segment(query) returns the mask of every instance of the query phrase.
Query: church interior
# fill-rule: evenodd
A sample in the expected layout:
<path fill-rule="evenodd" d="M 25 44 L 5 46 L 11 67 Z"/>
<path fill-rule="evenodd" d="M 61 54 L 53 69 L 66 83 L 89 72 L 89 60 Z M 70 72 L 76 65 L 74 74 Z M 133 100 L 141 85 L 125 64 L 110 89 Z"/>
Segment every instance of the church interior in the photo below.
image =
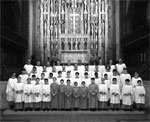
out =
<path fill-rule="evenodd" d="M 150 4 L 150 0 L 12 0 L 8 1 L 2 0 L 0 2 L 1 13 L 0 34 L 1 45 L 0 78 L 1 81 L 7 80 L 13 72 L 20 72 L 20 70 L 29 58 L 32 60 L 32 64 L 35 64 L 39 60 L 44 66 L 47 61 L 54 62 L 60 60 L 63 65 L 70 59 L 72 64 L 77 63 L 80 59 L 83 64 L 95 64 L 98 60 L 102 58 L 103 64 L 107 64 L 110 58 L 116 63 L 120 57 L 126 64 L 131 75 L 134 71 L 138 71 L 143 79 L 148 80 L 149 78 L 149 38 L 150 34 L 149 29 L 150 16 L 149 12 Z"/>

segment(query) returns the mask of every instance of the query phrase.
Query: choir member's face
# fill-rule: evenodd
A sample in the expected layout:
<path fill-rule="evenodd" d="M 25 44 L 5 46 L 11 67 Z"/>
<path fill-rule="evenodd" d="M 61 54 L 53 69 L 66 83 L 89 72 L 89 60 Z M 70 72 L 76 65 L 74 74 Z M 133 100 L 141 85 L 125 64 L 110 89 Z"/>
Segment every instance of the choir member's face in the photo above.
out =
<path fill-rule="evenodd" d="M 117 82 L 117 80 L 115 79 L 113 79 L 113 84 L 116 84 Z"/>
<path fill-rule="evenodd" d="M 113 75 L 117 75 L 117 72 L 115 71 L 113 71 Z"/>
<path fill-rule="evenodd" d="M 101 81 L 102 84 L 106 83 L 105 82 L 104 78 L 102 78 Z"/>
<path fill-rule="evenodd" d="M 21 83 L 21 77 L 18 77 L 18 83 Z"/>
<path fill-rule="evenodd" d="M 125 81 L 126 85 L 128 85 L 130 83 L 127 81 Z"/>
<path fill-rule="evenodd" d="M 67 77 L 70 77 L 70 72 L 67 72 Z"/>
<path fill-rule="evenodd" d="M 109 60 L 109 64 L 112 65 L 113 63 L 113 61 L 111 60 Z"/>
<path fill-rule="evenodd" d="M 31 79 L 27 79 L 27 83 L 30 84 L 31 83 Z"/>
<path fill-rule="evenodd" d="M 75 74 L 76 78 L 79 78 L 79 74 Z"/>
<path fill-rule="evenodd" d="M 65 71 L 65 66 L 62 67 L 63 71 Z"/>
<path fill-rule="evenodd" d="M 102 60 L 99 60 L 99 65 L 102 65 Z"/>
<path fill-rule="evenodd" d="M 78 86 L 78 83 L 76 82 L 75 81 L 74 86 Z"/>
<path fill-rule="evenodd" d="M 104 75 L 104 78 L 107 79 L 109 77 L 106 75 Z"/>
<path fill-rule="evenodd" d="M 125 69 L 124 68 L 123 73 L 127 73 L 127 70 Z"/>
<path fill-rule="evenodd" d="M 56 78 L 53 78 L 53 82 L 56 82 Z"/>
<path fill-rule="evenodd" d="M 45 84 L 48 84 L 48 80 L 47 79 L 43 81 L 45 81 Z"/>
<path fill-rule="evenodd" d="M 89 68 L 86 64 L 85 69 L 86 70 L 90 69 Z"/>
<path fill-rule="evenodd" d="M 140 82 L 138 82 L 138 85 L 141 86 L 143 84 Z"/>
<path fill-rule="evenodd" d="M 39 79 L 37 77 L 36 81 L 37 85 L 39 83 Z"/>
<path fill-rule="evenodd" d="M 95 80 L 93 79 L 91 79 L 91 83 L 95 83 Z"/>
<path fill-rule="evenodd" d="M 33 75 L 32 80 L 35 80 L 37 78 L 34 76 Z"/>
<path fill-rule="evenodd" d="M 29 64 L 31 64 L 31 60 L 29 58 L 28 63 Z"/>
<path fill-rule="evenodd" d="M 67 81 L 67 85 L 70 85 L 70 81 Z"/>
<path fill-rule="evenodd" d="M 108 65 L 106 68 L 107 71 L 110 71 L 110 67 Z"/>
<path fill-rule="evenodd" d="M 36 70 L 36 67 L 33 67 L 33 71 L 36 72 L 37 68 Z"/>
<path fill-rule="evenodd" d="M 98 71 L 99 67 L 97 66 L 95 66 L 95 70 Z"/>
<path fill-rule="evenodd" d="M 43 66 L 43 71 L 46 72 L 46 66 Z"/>
<path fill-rule="evenodd" d="M 64 84 L 64 80 L 61 80 L 60 83 L 63 84 Z"/>
<path fill-rule="evenodd" d="M 37 66 L 40 66 L 40 61 L 37 61 Z"/>
<path fill-rule="evenodd" d="M 46 75 L 42 73 L 41 76 L 41 78 L 44 78 L 45 76 Z"/>
<path fill-rule="evenodd" d="M 62 75 L 62 73 L 58 73 L 58 76 L 61 77 Z"/>
<path fill-rule="evenodd" d="M 81 84 L 83 85 L 84 86 L 85 86 L 85 82 Z"/>
<path fill-rule="evenodd" d="M 134 74 L 135 77 L 139 77 L 139 75 L 136 71 Z"/>
<path fill-rule="evenodd" d="M 78 65 L 76 64 L 75 63 L 74 69 L 77 70 L 78 69 Z"/>
<path fill-rule="evenodd" d="M 51 66 L 50 65 L 50 62 L 47 62 L 47 67 Z"/>
<path fill-rule="evenodd" d="M 85 78 L 88 78 L 88 74 L 87 75 L 86 73 Z"/>
<path fill-rule="evenodd" d="M 60 65 L 60 61 L 57 61 L 57 65 L 59 66 Z"/>
<path fill-rule="evenodd" d="M 26 74 L 26 71 L 24 70 L 22 70 L 22 74 Z"/>
<path fill-rule="evenodd" d="M 51 79 L 53 76 L 53 74 L 50 73 L 49 76 Z"/>
<path fill-rule="evenodd" d="M 122 63 L 122 59 L 120 57 L 119 62 L 120 63 Z"/>
<path fill-rule="evenodd" d="M 12 78 L 15 78 L 16 77 L 16 73 L 13 73 L 12 76 Z"/>
<path fill-rule="evenodd" d="M 72 65 L 71 64 L 70 60 L 68 60 L 67 63 L 68 66 Z"/>

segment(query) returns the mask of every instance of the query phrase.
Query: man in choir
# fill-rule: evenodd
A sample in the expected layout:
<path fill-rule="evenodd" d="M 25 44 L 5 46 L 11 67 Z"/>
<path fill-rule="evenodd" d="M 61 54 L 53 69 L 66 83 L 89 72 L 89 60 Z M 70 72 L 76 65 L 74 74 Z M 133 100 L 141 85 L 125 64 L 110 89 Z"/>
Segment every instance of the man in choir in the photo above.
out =
<path fill-rule="evenodd" d="M 109 61 L 110 69 L 110 70 L 112 73 L 115 68 L 115 65 L 113 65 L 113 60 L 111 58 Z"/>
<path fill-rule="evenodd" d="M 99 63 L 99 71 L 101 74 L 102 77 L 104 70 L 105 72 L 105 66 L 103 64 L 102 60 L 100 58 Z"/>
<path fill-rule="evenodd" d="M 46 70 L 48 73 L 52 72 L 52 67 L 50 66 L 50 62 L 47 62 L 46 68 L 47 66 Z"/>
<path fill-rule="evenodd" d="M 74 79 L 75 77 L 75 73 L 78 72 L 82 72 L 78 70 L 78 65 L 76 64 L 75 63 L 74 68 L 71 72 L 71 75 Z"/>
<path fill-rule="evenodd" d="M 98 72 L 95 72 L 94 75 L 95 79 L 95 83 L 98 85 L 99 85 L 101 81 L 100 82 L 101 78 L 101 76 L 100 78 Z"/>
<path fill-rule="evenodd" d="M 107 106 L 108 102 L 108 99 L 109 93 L 107 84 L 106 84 L 104 79 L 102 77 L 101 84 L 97 85 L 99 86 L 99 98 L 98 96 L 99 104 L 99 110 L 108 110 L 108 104 Z"/>
<path fill-rule="evenodd" d="M 98 107 L 98 94 L 97 96 L 98 90 L 98 86 L 95 82 L 95 78 L 91 78 L 91 83 L 88 88 L 89 90 L 89 109 L 93 111 L 94 109 L 95 111 Z"/>
<path fill-rule="evenodd" d="M 50 85 L 48 84 L 48 80 L 46 77 L 44 80 L 44 83 L 42 87 L 42 108 L 45 112 L 46 109 L 48 111 L 50 108 L 51 95 L 50 90 Z"/>
<path fill-rule="evenodd" d="M 117 79 L 117 84 L 121 85 L 120 76 L 118 74 L 116 69 L 114 69 L 113 72 L 112 76 L 110 81 L 112 85 L 112 79 L 115 78 Z"/>
<path fill-rule="evenodd" d="M 104 78 L 103 77 L 101 81 L 104 79 L 105 84 L 107 85 L 108 89 L 110 88 L 110 84 L 111 84 L 110 80 L 108 78 L 108 74 L 104 74 Z"/>
<path fill-rule="evenodd" d="M 15 83 L 14 88 L 15 95 L 14 96 L 15 107 L 15 111 L 19 111 L 18 110 L 20 111 L 23 110 L 23 98 L 24 100 L 23 95 L 24 85 L 21 81 L 21 77 L 19 76 L 18 75 L 17 83 Z"/>
<path fill-rule="evenodd" d="M 71 61 L 69 59 L 67 62 L 66 71 L 71 71 L 75 68 L 71 65 Z"/>
<path fill-rule="evenodd" d="M 121 87 L 124 85 L 125 85 L 125 79 L 129 79 L 130 81 L 130 85 L 131 83 L 131 75 L 127 72 L 127 68 L 124 68 L 122 73 L 120 75 Z"/>
<path fill-rule="evenodd" d="M 56 72 L 61 71 L 62 71 L 62 66 L 60 65 L 60 61 L 59 60 L 57 61 Z"/>
<path fill-rule="evenodd" d="M 74 110 L 78 110 L 79 108 L 79 102 L 80 94 L 79 90 L 80 90 L 77 82 L 74 82 L 73 91 L 73 108 Z"/>
<path fill-rule="evenodd" d="M 99 73 L 98 74 L 98 77 L 101 77 L 101 73 L 100 73 L 98 68 L 100 67 L 97 65 L 95 65 L 95 67 L 94 71 L 91 72 L 91 77 L 95 77 L 95 72 Z"/>
<path fill-rule="evenodd" d="M 91 75 L 91 71 L 89 69 L 89 65 L 87 63 L 85 66 L 85 69 L 82 73 L 82 77 L 85 77 L 84 73 L 85 75 L 85 72 L 88 73 L 89 77 L 93 76 Z"/>
<path fill-rule="evenodd" d="M 133 76 L 131 82 L 133 83 L 131 83 L 134 88 L 138 85 L 137 81 L 140 80 L 142 81 L 142 79 L 139 75 L 138 72 L 135 72 L 134 74 L 134 78 Z M 143 83 L 142 82 L 142 84 L 143 84 Z"/>
<path fill-rule="evenodd" d="M 45 76 L 45 74 L 43 73 L 41 73 L 40 83 L 42 87 L 43 86 L 45 81 L 44 82 Z"/>
<path fill-rule="evenodd" d="M 28 83 L 27 82 L 27 78 L 29 77 L 25 70 L 26 69 L 22 69 L 21 74 L 19 75 L 21 78 L 21 82 L 24 84 Z"/>
<path fill-rule="evenodd" d="M 83 82 L 84 80 L 87 87 L 88 87 L 91 82 L 91 80 L 87 71 L 86 73 L 85 71 L 84 76 L 82 79 Z"/>
<path fill-rule="evenodd" d="M 75 78 L 73 80 L 73 85 L 76 81 L 78 84 L 78 86 L 81 86 L 81 79 L 79 73 L 80 72 L 76 72 L 75 74 Z"/>
<path fill-rule="evenodd" d="M 42 95 L 42 87 L 40 83 L 39 84 L 40 79 L 38 78 L 36 78 L 36 82 L 34 86 L 33 85 L 33 90 L 34 96 L 33 94 L 34 108 L 37 112 L 38 111 L 41 109 Z"/>
<path fill-rule="evenodd" d="M 58 94 L 59 100 L 59 110 L 64 110 L 65 108 L 65 90 L 64 79 L 62 79 L 60 80 L 59 91 L 59 96 Z"/>
<path fill-rule="evenodd" d="M 37 71 L 37 68 L 34 66 L 31 73 L 30 74 L 30 78 L 32 78 L 32 75 L 36 75 L 34 76 L 39 77 L 39 75 Z"/>
<path fill-rule="evenodd" d="M 9 78 L 6 89 L 7 98 L 8 104 L 11 110 L 12 109 L 14 108 L 14 96 L 15 94 L 14 89 L 15 85 L 17 82 L 16 73 L 13 73 L 11 77 L 12 78 Z"/>
<path fill-rule="evenodd" d="M 42 72 L 43 70 L 43 68 L 40 63 L 40 61 L 37 61 L 37 63 L 35 67 L 37 68 L 37 72 L 39 76 Z"/>
<path fill-rule="evenodd" d="M 127 79 L 125 80 L 125 84 L 122 89 L 122 102 L 124 110 L 132 110 L 132 106 L 133 102 L 132 99 L 133 101 L 133 88 L 131 84 L 130 85 L 130 81 L 131 80 Z"/>
<path fill-rule="evenodd" d="M 53 83 L 51 85 L 51 99 L 52 97 L 51 102 L 51 109 L 54 110 L 58 110 L 58 94 L 59 86 L 57 82 L 57 78 L 55 77 L 53 77 Z"/>
<path fill-rule="evenodd" d="M 113 78 L 112 83 L 110 86 L 110 106 L 112 110 L 119 110 L 120 106 L 120 88 L 118 83 L 117 85 L 117 79 L 115 78 Z"/>
<path fill-rule="evenodd" d="M 33 84 L 31 82 L 31 78 L 28 78 L 27 80 L 27 84 L 24 85 L 24 107 L 25 111 L 30 110 L 30 112 L 33 108 Z"/>
<path fill-rule="evenodd" d="M 144 86 L 142 85 L 142 81 L 140 80 L 137 81 L 138 85 L 135 87 L 134 92 L 135 98 L 135 102 L 137 110 L 141 111 L 142 110 L 144 109 L 145 101 L 146 92 Z"/>
<path fill-rule="evenodd" d="M 31 60 L 29 59 L 28 59 L 28 63 L 24 65 L 24 68 L 27 74 L 30 75 L 31 71 L 32 73 L 33 65 L 31 64 Z"/>
<path fill-rule="evenodd" d="M 67 111 L 71 111 L 72 107 L 72 90 L 73 92 L 72 87 L 70 84 L 70 79 L 68 79 L 67 82 L 67 84 L 65 88 L 65 108 Z"/>
<path fill-rule="evenodd" d="M 126 68 L 126 66 L 124 62 L 123 64 L 121 57 L 118 62 L 115 67 L 116 67 L 116 69 L 119 75 L 122 73 L 124 68 Z"/>
<path fill-rule="evenodd" d="M 82 86 L 80 88 L 80 109 L 83 110 L 87 110 L 88 108 L 88 88 L 85 83 L 85 81 L 82 81 Z"/>

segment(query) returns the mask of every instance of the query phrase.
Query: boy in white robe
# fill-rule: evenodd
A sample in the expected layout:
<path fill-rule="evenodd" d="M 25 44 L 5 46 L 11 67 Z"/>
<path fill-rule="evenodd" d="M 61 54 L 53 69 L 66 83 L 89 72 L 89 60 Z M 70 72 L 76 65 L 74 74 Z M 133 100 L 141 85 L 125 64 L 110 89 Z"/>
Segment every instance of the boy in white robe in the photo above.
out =
<path fill-rule="evenodd" d="M 14 108 L 14 87 L 17 82 L 16 73 L 13 73 L 11 78 L 9 78 L 6 89 L 7 98 L 8 104 L 11 110 L 12 109 Z"/>
<path fill-rule="evenodd" d="M 31 82 L 31 78 L 28 78 L 27 80 L 27 84 L 24 85 L 24 107 L 25 111 L 30 110 L 34 109 L 33 108 L 33 84 Z"/>
<path fill-rule="evenodd" d="M 78 71 L 77 73 L 76 71 L 75 76 L 75 78 L 73 78 L 73 85 L 76 81 L 78 84 L 78 86 L 81 86 L 81 81 L 82 81 L 80 77 L 78 76 L 80 76 Z"/>
<path fill-rule="evenodd" d="M 37 61 L 37 65 L 35 67 L 37 68 L 37 72 L 39 76 L 42 72 L 43 70 L 43 68 L 40 64 L 40 61 Z"/>
<path fill-rule="evenodd" d="M 43 73 L 41 73 L 40 83 L 42 87 L 43 86 L 45 77 L 45 74 Z"/>
<path fill-rule="evenodd" d="M 114 69 L 112 75 L 110 82 L 112 85 L 112 79 L 115 78 L 117 79 L 117 84 L 121 85 L 120 76 L 118 74 L 116 69 Z"/>
<path fill-rule="evenodd" d="M 113 82 L 110 86 L 110 106 L 112 110 L 119 110 L 120 106 L 120 88 L 118 84 L 117 83 L 117 79 L 115 78 L 113 78 Z"/>
<path fill-rule="evenodd" d="M 82 75 L 82 79 L 83 78 L 85 77 L 85 73 L 88 73 L 88 75 L 91 79 L 91 71 L 89 69 L 89 65 L 87 63 L 85 66 L 85 70 L 83 71 L 81 75 Z"/>
<path fill-rule="evenodd" d="M 42 108 L 45 112 L 45 110 L 49 110 L 50 108 L 51 95 L 50 90 L 50 85 L 48 83 L 48 79 L 46 79 L 48 78 L 44 79 L 44 85 L 42 87 Z"/>
<path fill-rule="evenodd" d="M 34 95 L 33 93 L 34 104 L 34 108 L 36 111 L 41 109 L 42 93 L 42 88 L 40 83 L 39 82 L 40 79 L 38 78 L 36 78 L 36 84 L 34 86 L 33 91 Z"/>
<path fill-rule="evenodd" d="M 74 79 L 76 75 L 74 74 L 77 72 L 79 72 L 80 76 L 82 72 L 81 70 L 78 70 L 78 65 L 76 64 L 75 63 L 74 68 L 71 72 L 71 75 Z"/>
<path fill-rule="evenodd" d="M 35 85 L 36 81 L 36 76 L 34 75 L 32 75 L 31 84 Z"/>
<path fill-rule="evenodd" d="M 29 76 L 26 72 L 25 69 L 22 69 L 21 74 L 19 75 L 21 78 L 21 82 L 24 84 L 28 83 L 27 82 L 27 80 Z"/>
<path fill-rule="evenodd" d="M 47 62 L 46 69 L 46 70 L 48 73 L 52 72 L 52 67 L 50 66 L 50 62 Z"/>
<path fill-rule="evenodd" d="M 88 87 L 91 82 L 91 80 L 87 72 L 84 73 L 84 78 L 83 76 L 82 81 L 85 81 L 86 86 Z"/>
<path fill-rule="evenodd" d="M 99 60 L 99 71 L 102 75 L 105 70 L 105 67 L 102 62 L 102 60 Z"/>
<path fill-rule="evenodd" d="M 107 74 L 108 79 L 111 80 L 111 78 L 113 74 L 110 70 L 111 67 L 108 65 L 106 65 L 105 71 L 103 73 L 103 78 L 105 73 L 106 74 Z"/>
<path fill-rule="evenodd" d="M 56 71 L 56 69 L 55 64 L 52 68 L 53 77 L 56 77 L 57 79 L 58 73 Z"/>
<path fill-rule="evenodd" d="M 67 71 L 67 74 L 66 75 L 64 84 L 67 85 L 67 81 L 69 78 L 70 82 L 70 85 L 73 86 L 73 78 L 71 76 L 71 71 Z"/>
<path fill-rule="evenodd" d="M 131 75 L 128 73 L 126 68 L 124 68 L 122 73 L 120 75 L 121 87 L 122 88 L 124 84 L 125 86 L 125 80 L 128 79 L 130 80 L 130 85 L 131 83 Z"/>
<path fill-rule="evenodd" d="M 108 88 L 107 84 L 106 84 L 104 79 L 102 79 L 101 84 L 97 85 L 99 86 L 99 98 L 98 96 L 99 100 L 98 98 L 99 104 L 99 110 L 108 110 L 108 104 L 107 106 L 108 102 Z"/>
<path fill-rule="evenodd" d="M 48 80 L 50 86 L 53 82 L 53 73 L 49 73 L 49 77 Z"/>
<path fill-rule="evenodd" d="M 109 61 L 110 68 L 111 67 L 110 71 L 113 72 L 114 68 L 115 70 L 115 65 L 113 65 L 113 60 L 111 58 Z"/>
<path fill-rule="evenodd" d="M 60 61 L 59 60 L 57 61 L 56 72 L 61 71 L 62 71 L 62 66 L 60 65 Z"/>
<path fill-rule="evenodd" d="M 99 85 L 101 81 L 101 77 L 99 76 L 98 72 L 95 72 L 94 75 L 95 79 L 95 83 L 98 85 Z"/>
<path fill-rule="evenodd" d="M 138 85 L 137 81 L 140 80 L 142 81 L 142 78 L 138 76 L 140 75 L 136 72 L 134 74 L 134 78 L 133 76 L 132 79 L 131 83 L 134 88 Z M 142 83 L 143 85 L 143 82 Z"/>
<path fill-rule="evenodd" d="M 66 72 L 69 71 L 71 71 L 75 68 L 71 65 L 71 61 L 69 60 L 67 61 Z"/>
<path fill-rule="evenodd" d="M 65 78 L 66 76 L 66 68 L 63 64 L 62 69 L 62 77 Z"/>
<path fill-rule="evenodd" d="M 31 64 L 31 60 L 29 59 L 28 59 L 28 63 L 24 65 L 24 68 L 27 74 L 30 75 L 31 71 L 32 73 L 33 65 Z"/>
<path fill-rule="evenodd" d="M 125 80 L 125 84 L 122 89 L 122 102 L 124 110 L 130 110 L 131 111 L 132 110 L 133 98 L 133 88 L 131 84 L 130 85 L 130 81 L 131 80 L 127 79 Z"/>
<path fill-rule="evenodd" d="M 33 67 L 33 69 L 31 73 L 30 74 L 30 78 L 32 78 L 32 75 L 36 75 L 34 76 L 39 77 L 39 75 L 37 71 L 37 68 L 35 67 Z"/>
<path fill-rule="evenodd" d="M 102 76 L 100 71 L 99 73 L 99 68 L 98 65 L 95 65 L 95 70 L 91 72 L 91 77 L 95 77 L 95 72 L 97 72 L 98 73 L 98 77 L 101 78 Z"/>
<path fill-rule="evenodd" d="M 115 65 L 117 66 L 115 66 L 117 71 L 119 75 L 122 73 L 124 68 L 126 68 L 126 67 L 125 63 L 123 63 L 121 58 L 120 57 L 118 64 Z"/>
<path fill-rule="evenodd" d="M 48 78 L 49 74 L 50 73 L 46 70 L 46 66 L 43 66 L 43 71 L 41 72 L 45 74 L 45 77 L 43 78 Z M 40 75 L 41 77 L 41 74 Z"/>
<path fill-rule="evenodd" d="M 57 82 L 59 86 L 60 84 L 61 79 L 63 79 L 62 75 L 62 71 L 58 71 Z"/>
<path fill-rule="evenodd" d="M 140 111 L 144 109 L 145 101 L 146 92 L 144 86 L 142 85 L 142 81 L 140 80 L 137 81 L 138 85 L 135 87 L 134 92 L 135 98 L 135 102 L 137 110 L 141 110 Z"/>
<path fill-rule="evenodd" d="M 15 101 L 15 111 L 22 110 L 23 110 L 23 95 L 24 85 L 21 81 L 21 77 L 19 76 L 18 75 L 17 83 L 15 83 L 14 89 L 15 93 L 14 97 Z"/>

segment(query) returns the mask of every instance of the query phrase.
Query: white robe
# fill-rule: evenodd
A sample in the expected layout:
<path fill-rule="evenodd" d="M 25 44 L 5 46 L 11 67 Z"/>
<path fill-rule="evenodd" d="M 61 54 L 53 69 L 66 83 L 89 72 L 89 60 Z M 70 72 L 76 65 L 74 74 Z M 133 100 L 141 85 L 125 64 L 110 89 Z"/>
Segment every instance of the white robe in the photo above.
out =
<path fill-rule="evenodd" d="M 14 101 L 14 89 L 15 85 L 17 82 L 17 78 L 9 78 L 6 89 L 7 99 L 9 101 Z"/>
<path fill-rule="evenodd" d="M 107 74 L 108 79 L 111 80 L 111 78 L 113 74 L 114 73 L 110 72 L 104 71 L 103 73 L 103 77 L 104 79 L 104 74 Z"/>
<path fill-rule="evenodd" d="M 103 102 L 106 101 L 104 102 L 108 101 L 108 89 L 107 84 L 100 84 L 98 85 L 99 87 L 99 99 L 98 100 L 102 102 Z M 104 92 L 106 94 L 101 94 L 101 92 Z"/>
<path fill-rule="evenodd" d="M 99 71 L 101 74 L 101 78 L 103 74 L 103 73 L 105 70 L 105 66 L 103 65 L 99 65 Z"/>
<path fill-rule="evenodd" d="M 87 72 L 90 79 L 92 76 L 91 71 L 83 71 L 82 74 L 82 78 L 83 78 L 86 76 L 83 74 Z"/>
<path fill-rule="evenodd" d="M 91 77 L 95 78 L 95 71 L 92 71 L 91 74 L 90 78 Z M 98 77 L 100 77 L 101 79 L 102 74 L 101 76 L 101 72 L 98 71 L 97 74 L 98 72 Z"/>
<path fill-rule="evenodd" d="M 30 73 L 30 77 L 31 79 L 33 74 L 34 76 L 35 74 L 36 78 L 40 78 L 40 74 L 36 72 L 37 73 L 32 73 L 34 72 Z"/>
<path fill-rule="evenodd" d="M 29 64 L 25 64 L 24 67 L 25 71 L 26 69 L 27 74 L 30 74 L 32 72 L 33 66 L 34 65 Z"/>
<path fill-rule="evenodd" d="M 47 84 L 51 85 L 53 83 L 53 79 L 51 78 L 49 78 L 48 81 L 49 83 Z"/>
<path fill-rule="evenodd" d="M 42 100 L 43 102 L 47 102 L 51 101 L 50 87 L 50 85 L 48 84 L 44 84 L 42 87 Z M 47 95 L 47 96 L 46 97 L 46 95 Z"/>
<path fill-rule="evenodd" d="M 135 103 L 139 103 L 137 104 L 141 103 L 139 104 L 145 104 L 145 96 L 140 96 L 140 94 L 142 94 L 146 95 L 146 92 L 144 86 L 136 86 L 134 90 L 135 98 Z"/>
<path fill-rule="evenodd" d="M 124 84 L 125 86 L 125 80 L 128 79 L 130 80 L 130 84 L 131 82 L 131 75 L 130 74 L 126 74 L 122 73 L 121 75 L 120 73 L 120 79 L 122 87 Z"/>
<path fill-rule="evenodd" d="M 42 100 L 42 89 L 41 84 L 37 84 L 39 85 L 34 85 L 33 90 L 34 95 L 33 99 L 35 99 L 32 101 L 37 102 L 41 102 Z M 37 93 L 40 95 L 36 96 L 36 94 Z"/>
<path fill-rule="evenodd" d="M 81 83 L 82 79 L 80 78 L 73 78 L 73 85 L 75 81 L 76 82 L 78 83 L 78 86 L 81 86 Z"/>
<path fill-rule="evenodd" d="M 34 66 L 37 68 L 37 72 L 40 76 L 43 71 L 43 67 L 41 66 Z"/>
<path fill-rule="evenodd" d="M 39 84 L 40 82 L 41 86 L 43 86 L 45 81 L 43 80 L 45 79 L 40 79 Z M 35 84 L 34 83 L 34 85 L 35 85 Z"/>
<path fill-rule="evenodd" d="M 36 81 L 35 80 L 31 80 L 31 84 L 35 85 Z"/>
<path fill-rule="evenodd" d="M 15 99 L 15 103 L 22 102 L 24 101 L 24 97 L 23 99 L 24 95 L 23 94 L 25 93 L 20 93 L 20 90 L 22 90 L 23 92 L 24 88 L 24 84 L 22 83 L 16 83 L 14 87 L 15 93 L 15 97 L 14 95 Z M 19 93 L 16 92 L 19 91 Z"/>
<path fill-rule="evenodd" d="M 108 88 L 110 88 L 110 79 L 109 81 L 108 79 L 104 81 Z"/>
<path fill-rule="evenodd" d="M 51 67 L 47 67 L 46 70 L 48 73 L 52 72 L 52 67 L 50 66 Z"/>
<path fill-rule="evenodd" d="M 98 86 L 101 82 L 101 78 L 95 78 L 95 82 Z"/>
<path fill-rule="evenodd" d="M 78 65 L 78 71 L 79 69 L 80 73 L 84 71 L 85 69 L 84 65 L 80 65 L 79 67 Z"/>
<path fill-rule="evenodd" d="M 58 77 L 58 73 L 56 72 L 51 72 L 53 73 L 53 77 L 57 77 L 56 78 Z"/>
<path fill-rule="evenodd" d="M 119 75 L 114 76 L 113 74 L 110 81 L 111 84 L 114 82 L 112 81 L 114 77 L 115 78 L 117 79 L 117 84 L 121 85 L 119 84 L 121 84 L 120 77 Z"/>
<path fill-rule="evenodd" d="M 142 81 L 141 77 L 136 78 L 134 77 L 133 76 L 131 82 L 133 83 L 131 83 L 133 87 L 136 87 L 138 85 L 137 81 L 140 80 Z"/>
<path fill-rule="evenodd" d="M 82 78 L 82 81 L 85 81 L 85 86 L 87 86 L 88 87 L 91 83 L 91 79 L 89 78 Z"/>
<path fill-rule="evenodd" d="M 33 84 L 25 84 L 24 89 L 24 101 L 25 103 L 29 103 L 33 102 Z M 28 94 L 28 95 L 27 96 L 27 94 Z"/>
<path fill-rule="evenodd" d="M 133 89 L 132 85 L 124 85 L 122 89 L 122 101 L 123 105 L 132 105 L 133 101 Z M 130 94 L 130 95 L 129 96 L 129 94 Z"/>
<path fill-rule="evenodd" d="M 111 69 L 110 70 L 112 73 L 115 68 L 115 65 L 110 65 Z"/>
<path fill-rule="evenodd" d="M 110 103 L 115 104 L 119 104 L 120 102 L 120 89 L 118 84 L 111 84 L 110 87 Z M 116 95 L 116 96 L 111 93 L 117 93 L 119 95 Z"/>
<path fill-rule="evenodd" d="M 121 74 L 122 73 L 124 68 L 126 68 L 126 66 L 123 62 L 122 64 L 116 64 L 116 69 L 119 74 Z"/>
<path fill-rule="evenodd" d="M 23 74 L 18 75 L 21 77 L 21 81 L 23 84 L 27 84 L 27 79 L 30 77 L 26 74 L 22 75 Z"/>
<path fill-rule="evenodd" d="M 55 66 L 56 68 L 56 72 L 61 71 L 62 71 L 62 66 Z"/>
<path fill-rule="evenodd" d="M 89 65 L 89 70 L 90 72 L 94 72 L 95 70 L 95 65 Z"/>
<path fill-rule="evenodd" d="M 73 71 L 74 69 L 74 68 L 71 64 L 70 66 L 66 66 L 66 72 L 69 71 Z"/>
<path fill-rule="evenodd" d="M 41 72 L 45 74 L 45 77 L 43 78 L 48 78 L 49 76 L 49 72 L 45 71 L 47 72 Z M 38 78 L 41 78 L 41 74 L 40 77 Z"/>

